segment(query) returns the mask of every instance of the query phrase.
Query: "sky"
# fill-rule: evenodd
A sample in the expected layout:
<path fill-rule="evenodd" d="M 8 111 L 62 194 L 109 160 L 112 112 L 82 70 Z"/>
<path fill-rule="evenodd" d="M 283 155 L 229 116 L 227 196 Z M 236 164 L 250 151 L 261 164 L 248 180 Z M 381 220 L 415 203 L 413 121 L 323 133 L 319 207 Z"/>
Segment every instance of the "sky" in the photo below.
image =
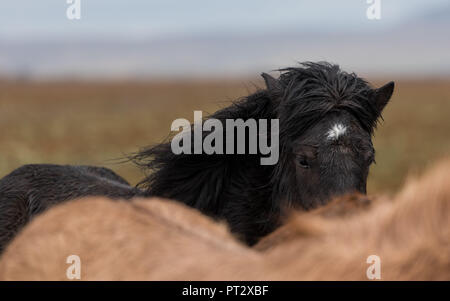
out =
<path fill-rule="evenodd" d="M 81 20 L 69 20 L 66 15 L 69 0 L 0 0 L 0 76 L 36 78 L 91 77 L 97 78 L 118 77 L 139 77 L 246 76 L 293 65 L 299 61 L 312 61 L 325 60 L 337 63 L 353 71 L 377 75 L 398 74 L 405 76 L 450 76 L 450 0 L 381 0 L 381 20 L 369 20 L 365 12 L 373 0 L 134 0 L 81 0 Z"/>
<path fill-rule="evenodd" d="M 157 37 L 165 35 L 185 35 L 212 34 L 220 32 L 232 33 L 277 31 L 289 29 L 299 31 L 361 31 L 369 28 L 382 29 L 404 22 L 428 10 L 432 11 L 449 3 L 449 0 L 381 0 L 382 10 L 382 20 L 375 22 L 366 19 L 367 0 L 253 0 L 176 0 L 81 0 L 81 20 L 71 21 L 66 18 L 66 10 L 69 5 L 65 0 L 0 0 L 0 37 L 17 39 L 32 38 L 91 36 L 120 36 L 140 38 Z"/>

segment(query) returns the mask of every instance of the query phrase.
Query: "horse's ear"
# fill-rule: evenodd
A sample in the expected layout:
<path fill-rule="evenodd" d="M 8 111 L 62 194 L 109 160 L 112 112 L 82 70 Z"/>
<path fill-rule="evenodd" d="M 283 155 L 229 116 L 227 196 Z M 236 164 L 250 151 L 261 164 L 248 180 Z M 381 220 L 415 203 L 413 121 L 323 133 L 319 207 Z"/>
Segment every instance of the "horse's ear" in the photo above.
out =
<path fill-rule="evenodd" d="M 264 80 L 268 91 L 272 94 L 278 94 L 281 90 L 281 86 L 278 80 L 266 73 L 262 73 L 261 76 L 262 76 Z"/>
<path fill-rule="evenodd" d="M 381 113 L 384 108 L 389 101 L 393 93 L 395 85 L 393 81 L 392 81 L 375 90 L 375 94 L 374 98 L 376 106 L 379 112 Z"/>

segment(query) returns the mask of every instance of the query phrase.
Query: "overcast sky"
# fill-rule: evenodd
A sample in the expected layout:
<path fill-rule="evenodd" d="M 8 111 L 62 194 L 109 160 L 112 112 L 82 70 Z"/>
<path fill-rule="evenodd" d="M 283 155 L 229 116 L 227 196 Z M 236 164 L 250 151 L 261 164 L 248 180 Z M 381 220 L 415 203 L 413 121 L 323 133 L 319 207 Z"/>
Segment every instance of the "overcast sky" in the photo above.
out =
<path fill-rule="evenodd" d="M 265 71 L 293 65 L 300 61 L 314 61 L 325 60 L 341 64 L 344 68 L 366 74 L 414 76 L 450 76 L 450 0 L 381 0 L 381 20 L 368 20 L 365 14 L 369 5 L 366 0 L 169 0 L 81 0 L 81 20 L 71 21 L 66 18 L 67 0 L 0 0 L 0 77 L 9 76 L 23 78 L 104 77 L 189 77 L 253 75 Z"/>
<path fill-rule="evenodd" d="M 382 21 L 368 21 L 365 13 L 368 5 L 365 0 L 244 0 L 97 0 L 81 0 L 81 21 L 69 21 L 66 17 L 66 9 L 68 5 L 65 0 L 0 0 L 0 38 L 19 39 L 26 38 L 70 37 L 75 36 L 88 37 L 101 35 L 105 36 L 150 37 L 173 35 L 187 35 L 247 32 L 261 32 L 285 30 L 306 31 L 358 31 L 370 29 L 383 29 L 412 19 L 416 16 L 449 4 L 449 0 L 381 0 L 382 10 Z"/>

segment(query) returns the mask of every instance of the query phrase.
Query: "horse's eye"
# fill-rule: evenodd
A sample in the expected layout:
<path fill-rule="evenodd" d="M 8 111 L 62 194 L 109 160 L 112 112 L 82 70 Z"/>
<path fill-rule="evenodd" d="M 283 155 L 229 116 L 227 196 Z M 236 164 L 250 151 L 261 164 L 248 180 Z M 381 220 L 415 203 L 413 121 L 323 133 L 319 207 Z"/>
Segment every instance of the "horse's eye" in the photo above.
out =
<path fill-rule="evenodd" d="M 304 168 L 309 168 L 310 166 L 307 160 L 305 159 L 307 158 L 301 157 L 303 158 L 299 158 L 298 162 L 301 167 Z"/>

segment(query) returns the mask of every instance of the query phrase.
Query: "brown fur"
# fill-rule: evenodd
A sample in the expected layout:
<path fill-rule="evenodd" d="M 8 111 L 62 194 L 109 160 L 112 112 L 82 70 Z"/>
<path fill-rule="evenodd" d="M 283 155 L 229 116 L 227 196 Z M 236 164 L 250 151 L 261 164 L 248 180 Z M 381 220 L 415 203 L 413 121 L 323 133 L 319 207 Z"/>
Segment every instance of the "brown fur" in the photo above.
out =
<path fill-rule="evenodd" d="M 224 225 L 216 223 L 192 209 L 180 204 L 160 199 L 136 200 L 130 203 L 114 202 L 101 198 L 85 199 L 58 206 L 35 219 L 9 246 L 0 261 L 0 280 L 66 280 L 66 257 L 73 254 L 81 256 L 82 280 L 288 280 L 366 280 L 367 258 L 371 254 L 381 257 L 381 275 L 383 280 L 450 280 L 450 160 L 436 166 L 419 180 L 410 180 L 402 191 L 391 200 L 380 200 L 371 204 L 359 196 L 335 200 L 327 206 L 315 211 L 293 214 L 285 225 L 263 240 L 253 249 L 243 246 L 231 236 Z"/>

